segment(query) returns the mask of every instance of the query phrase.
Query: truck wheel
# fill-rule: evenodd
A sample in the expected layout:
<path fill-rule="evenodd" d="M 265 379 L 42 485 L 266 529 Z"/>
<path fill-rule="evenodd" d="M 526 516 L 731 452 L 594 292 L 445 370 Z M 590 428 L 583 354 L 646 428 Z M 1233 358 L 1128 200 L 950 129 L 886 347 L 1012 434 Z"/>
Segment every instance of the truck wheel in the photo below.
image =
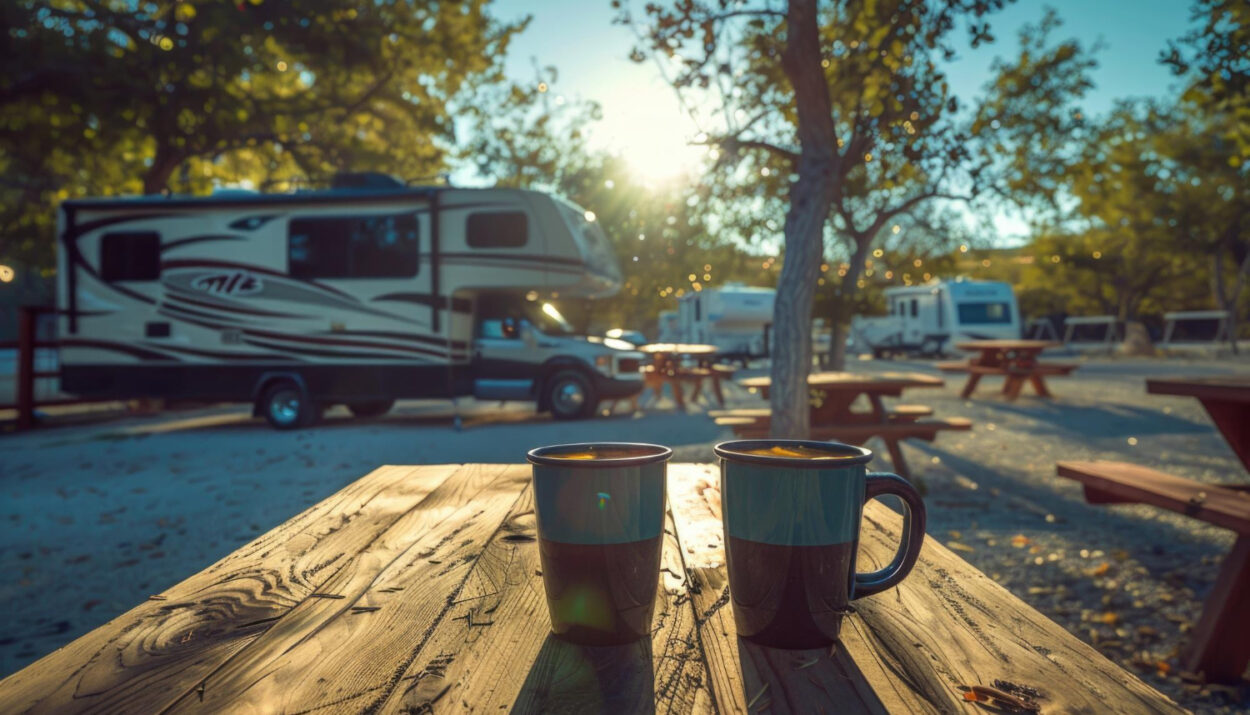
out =
<path fill-rule="evenodd" d="M 259 410 L 264 415 L 271 426 L 279 430 L 286 430 L 313 425 L 320 415 L 320 409 L 300 386 L 291 380 L 281 380 L 269 386 L 265 391 L 260 401 Z"/>
<path fill-rule="evenodd" d="M 355 418 L 369 418 L 381 416 L 392 410 L 395 400 L 376 400 L 370 401 L 349 403 L 346 405 Z"/>
<path fill-rule="evenodd" d="M 572 370 L 565 370 L 552 375 L 544 384 L 546 402 L 553 416 L 558 419 L 565 420 L 589 417 L 598 406 L 598 398 L 588 378 L 578 371 Z"/>

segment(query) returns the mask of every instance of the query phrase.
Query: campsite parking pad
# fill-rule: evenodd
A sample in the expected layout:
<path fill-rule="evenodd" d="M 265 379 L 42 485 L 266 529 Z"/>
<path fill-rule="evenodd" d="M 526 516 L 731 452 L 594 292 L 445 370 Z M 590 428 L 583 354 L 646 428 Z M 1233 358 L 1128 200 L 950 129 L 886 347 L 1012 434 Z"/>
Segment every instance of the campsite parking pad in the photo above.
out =
<path fill-rule="evenodd" d="M 386 419 L 358 423 L 337 410 L 318 428 L 277 434 L 239 409 L 184 412 L 0 437 L 0 523 L 0 567 L 14 576 L 0 584 L 0 604 L 8 616 L 0 632 L 0 675 L 8 674 L 193 574 L 383 463 L 514 462 L 531 446 L 578 440 L 632 439 L 673 445 L 676 461 L 711 462 L 713 443 L 733 436 L 702 414 L 677 414 L 667 399 L 644 414 L 564 424 L 533 416 L 528 406 L 464 405 L 464 430 L 453 429 L 446 406 L 403 403 Z M 1239 712 L 1235 693 L 1185 683 L 1173 653 L 1196 618 L 1232 540 L 1228 532 L 1145 506 L 1085 506 L 1080 487 L 1054 479 L 1054 462 L 1063 459 L 1112 459 L 1140 463 L 1202 482 L 1228 481 L 1242 467 L 1196 399 L 1148 395 L 1143 388 L 1147 377 L 1250 374 L 1250 366 L 1219 362 L 1094 359 L 1052 387 L 1058 399 L 1046 401 L 1025 394 L 1016 402 L 959 400 L 957 385 L 922 392 L 939 414 L 971 418 L 978 430 L 948 434 L 935 444 L 905 443 L 903 449 L 928 491 L 929 533 L 979 570 L 1157 689 L 1195 712 Z M 929 362 L 850 362 L 852 371 L 920 371 L 939 376 Z M 758 404 L 759 398 L 736 391 L 726 395 L 731 408 Z M 889 470 L 888 457 L 871 466 Z"/>

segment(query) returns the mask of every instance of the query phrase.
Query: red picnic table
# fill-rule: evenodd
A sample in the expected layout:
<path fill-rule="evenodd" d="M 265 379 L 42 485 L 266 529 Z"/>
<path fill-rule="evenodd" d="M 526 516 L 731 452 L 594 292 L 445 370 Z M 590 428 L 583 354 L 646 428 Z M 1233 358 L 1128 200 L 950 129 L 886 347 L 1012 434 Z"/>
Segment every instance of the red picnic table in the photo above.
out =
<path fill-rule="evenodd" d="M 938 369 L 948 372 L 966 372 L 970 376 L 960 395 L 965 399 L 971 396 L 981 378 L 986 375 L 1002 375 L 1005 380 L 1001 391 L 1007 399 L 1013 400 L 1018 397 L 1025 381 L 1029 382 L 1040 397 L 1052 397 L 1045 384 L 1044 376 L 1067 375 L 1078 366 L 1073 363 L 1046 363 L 1038 361 L 1038 356 L 1045 349 L 1063 345 L 1053 341 L 1011 339 L 1007 340 L 978 340 L 959 343 L 955 347 L 960 350 L 978 352 L 970 360 L 937 363 Z"/>

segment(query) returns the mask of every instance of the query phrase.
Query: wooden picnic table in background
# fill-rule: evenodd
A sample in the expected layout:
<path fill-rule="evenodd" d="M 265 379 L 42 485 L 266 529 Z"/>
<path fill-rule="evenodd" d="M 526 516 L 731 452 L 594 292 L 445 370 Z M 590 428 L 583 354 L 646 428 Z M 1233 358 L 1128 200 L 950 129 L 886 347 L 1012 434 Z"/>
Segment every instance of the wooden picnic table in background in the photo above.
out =
<path fill-rule="evenodd" d="M 691 402 L 699 399 L 705 381 L 710 381 L 713 392 L 719 404 L 724 407 L 722 381 L 731 378 L 735 371 L 732 367 L 714 364 L 713 359 L 719 350 L 718 346 L 706 344 L 654 343 L 641 346 L 637 349 L 652 356 L 653 364 L 644 370 L 644 382 L 658 397 L 664 385 L 669 384 L 679 409 L 685 410 L 686 399 L 683 390 L 683 383 L 691 383 L 693 387 L 690 397 Z M 693 366 L 683 365 L 683 358 L 691 358 L 697 363 Z"/>
<path fill-rule="evenodd" d="M 1045 376 L 1067 375 L 1078 367 L 1075 363 L 1039 362 L 1038 357 L 1046 348 L 1061 347 L 1063 343 L 1041 340 L 1001 339 L 968 341 L 956 344 L 957 349 L 979 353 L 967 361 L 950 361 L 937 363 L 938 369 L 948 372 L 967 372 L 969 377 L 960 395 L 965 399 L 971 396 L 980 380 L 984 375 L 1000 375 L 1004 377 L 1002 392 L 1010 401 L 1018 397 L 1025 381 L 1029 382 L 1040 397 L 1052 397 L 1045 384 Z"/>
<path fill-rule="evenodd" d="M 972 424 L 966 419 L 925 419 L 934 413 L 931 408 L 921 405 L 895 405 L 887 409 L 883 397 L 899 397 L 908 388 L 936 388 L 944 386 L 943 380 L 925 374 L 893 372 L 871 374 L 843 372 L 818 372 L 809 375 L 807 383 L 811 392 L 810 415 L 811 438 L 859 444 L 878 436 L 885 442 L 895 469 L 901 476 L 909 476 L 909 470 L 899 445 L 900 440 L 910 438 L 931 440 L 942 430 L 967 430 Z M 770 411 L 745 409 L 713 413 L 718 423 L 732 428 L 742 437 L 767 436 L 770 418 Z M 740 380 L 739 385 L 750 390 L 757 390 L 767 399 L 771 383 L 770 376 L 759 376 Z M 868 411 L 854 411 L 853 406 L 861 395 L 867 397 Z"/>
<path fill-rule="evenodd" d="M 483 712 L 747 712 L 967 712 L 962 685 L 1037 688 L 1043 712 L 1179 713 L 1180 708 L 982 574 L 936 541 L 927 540 L 913 574 L 894 590 L 856 601 L 836 648 L 791 652 L 756 646 L 737 638 L 727 584 L 717 471 L 709 465 L 672 464 L 669 468 L 669 493 L 661 578 L 651 640 L 616 648 L 583 648 L 551 637 L 538 555 L 529 465 L 388 466 L 380 468 L 200 572 L 0 682 L 0 708 L 6 712 L 427 712 L 475 710 Z M 861 570 L 880 568 L 892 560 L 902 528 L 897 514 L 875 501 L 866 507 L 859 556 Z"/>

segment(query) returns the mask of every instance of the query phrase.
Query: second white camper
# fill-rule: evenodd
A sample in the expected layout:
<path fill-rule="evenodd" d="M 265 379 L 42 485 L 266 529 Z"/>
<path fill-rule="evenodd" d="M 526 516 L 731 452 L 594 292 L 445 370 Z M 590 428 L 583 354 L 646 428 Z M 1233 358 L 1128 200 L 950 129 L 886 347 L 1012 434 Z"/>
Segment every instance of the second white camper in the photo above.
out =
<path fill-rule="evenodd" d="M 884 291 L 889 315 L 871 317 L 857 316 L 852 320 L 851 333 L 852 349 L 861 352 L 870 352 L 879 357 L 893 353 L 919 353 L 925 355 L 941 355 L 959 341 L 982 339 L 1012 339 L 1021 337 L 1021 325 L 1018 307 L 1011 285 L 1003 282 L 957 280 L 937 281 L 922 285 L 889 288 Z"/>

